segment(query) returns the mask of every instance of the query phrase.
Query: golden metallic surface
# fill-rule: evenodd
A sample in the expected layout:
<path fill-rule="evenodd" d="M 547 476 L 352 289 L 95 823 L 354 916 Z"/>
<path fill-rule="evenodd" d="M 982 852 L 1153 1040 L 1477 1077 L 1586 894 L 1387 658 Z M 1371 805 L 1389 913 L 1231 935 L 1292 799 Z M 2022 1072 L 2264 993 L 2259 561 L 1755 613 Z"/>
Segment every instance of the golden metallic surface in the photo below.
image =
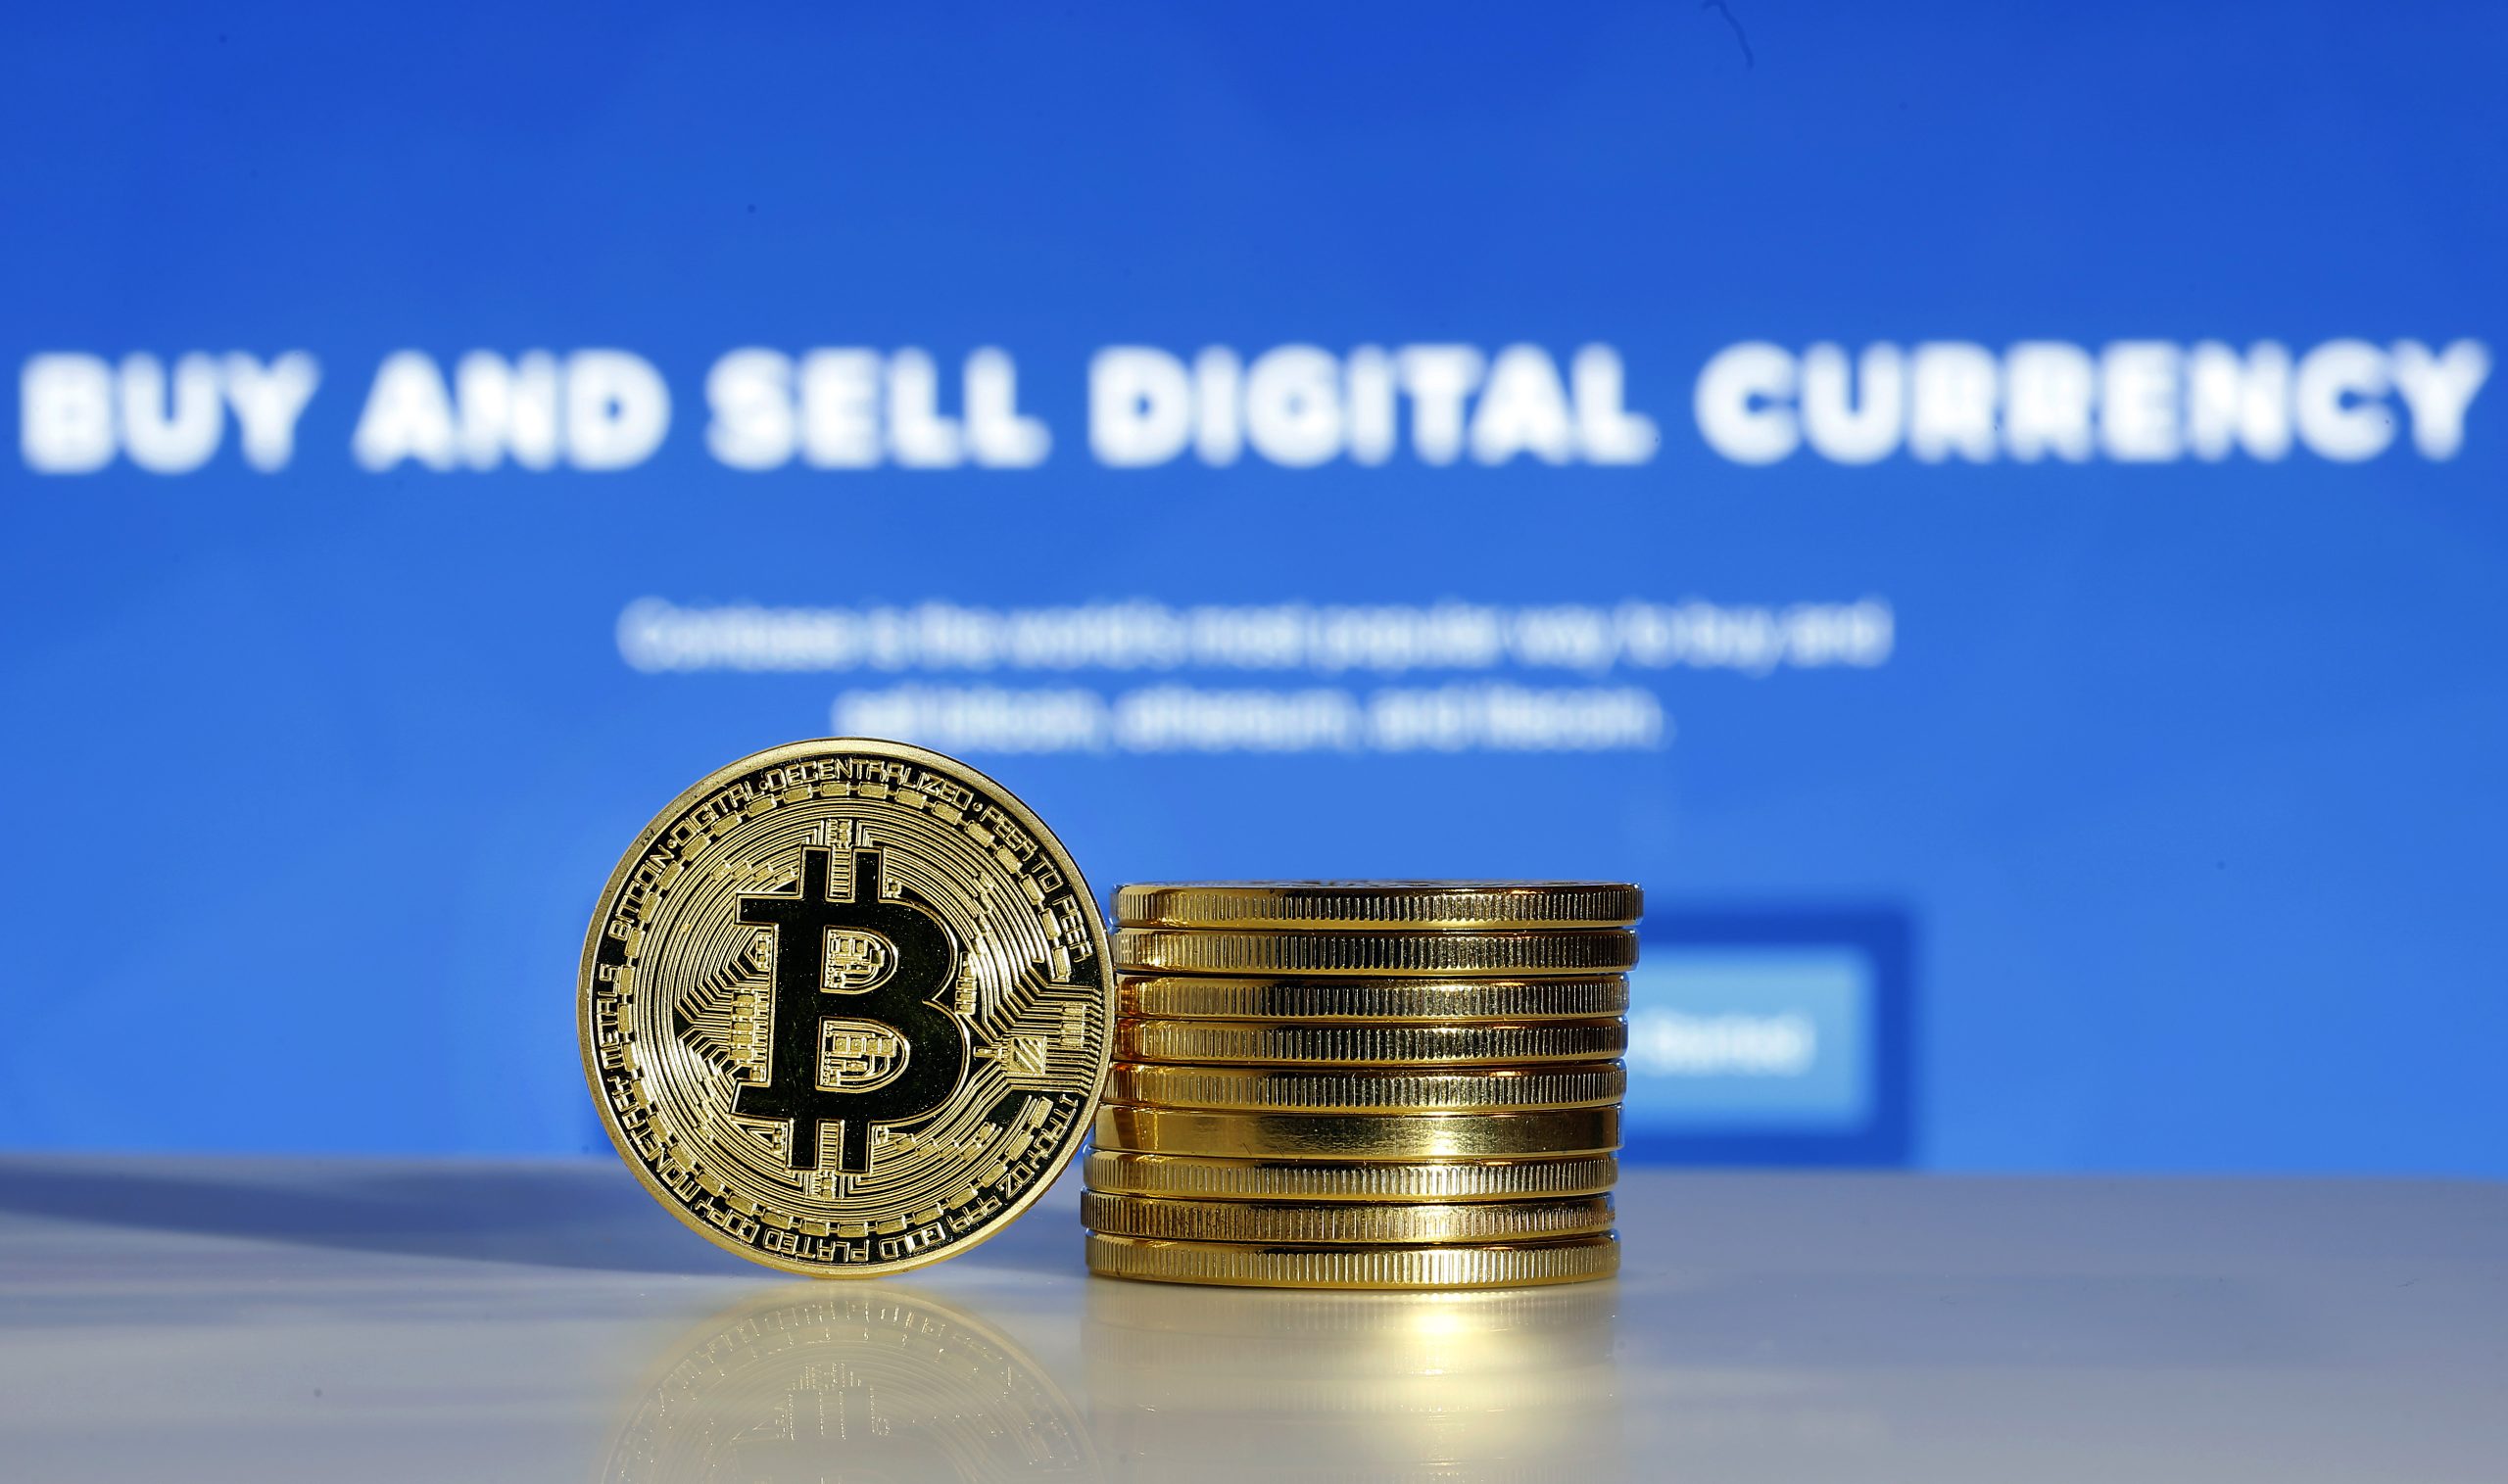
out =
<path fill-rule="evenodd" d="M 1616 1270 L 1611 1198 L 1625 1076 L 1627 971 L 1636 962 L 1637 888 L 1606 883 L 1389 882 L 1246 882 L 1128 886 L 1117 896 L 1118 1056 L 1095 1125 L 1082 1211 L 1093 1273 L 1165 1282 L 1296 1288 L 1453 1289 L 1579 1281 Z"/>
<path fill-rule="evenodd" d="M 1577 976 L 1627 971 L 1637 960 L 1636 934 L 1623 929 L 1501 932 L 1272 932 L 1125 928 L 1113 935 L 1117 964 L 1123 971 L 1164 974 L 1427 977 L 1485 975 L 1513 977 Z"/>
<path fill-rule="evenodd" d="M 1119 1008 L 1126 1017 L 1263 1021 L 1408 1021 L 1433 1023 L 1606 1018 L 1623 1015 L 1630 1003 L 1627 977 L 1616 974 L 1554 979 L 1467 979 L 1124 977 L 1119 981 Z"/>
<path fill-rule="evenodd" d="M 1400 1161 L 1508 1159 L 1611 1153 L 1620 1145 L 1619 1114 L 1616 1108 L 1506 1113 L 1388 1114 L 1240 1113 L 1181 1111 L 1109 1105 L 1098 1110 L 1093 1135 L 1096 1148 L 1143 1153 L 1258 1160 Z"/>
<path fill-rule="evenodd" d="M 967 1249 L 1002 1227 L 1046 1188 L 1077 1147 L 1107 1069 L 1114 1010 L 1105 935 L 1087 888 L 1067 853 L 1027 807 L 987 777 L 940 754 L 892 742 L 833 739 L 780 746 L 727 765 L 684 792 L 649 824 L 610 878 L 587 937 L 579 982 L 579 1043 L 595 1104 L 621 1156 L 652 1196 L 710 1241 L 769 1267 L 815 1275 L 874 1275 L 911 1268 Z"/>
<path fill-rule="evenodd" d="M 1092 1233 L 1086 1239 L 1086 1261 L 1091 1273 L 1141 1280 L 1244 1286 L 1353 1289 L 1462 1289 L 1529 1286 L 1604 1278 L 1617 1271 L 1618 1250 L 1616 1237 L 1606 1234 L 1534 1243 L 1490 1245 L 1324 1247 L 1157 1240 Z"/>
<path fill-rule="evenodd" d="M 1085 1158 L 1085 1174 L 1087 1187 L 1097 1192 L 1197 1200 L 1262 1200 L 1314 1202 L 1452 1202 L 1573 1197 L 1609 1192 L 1616 1181 L 1617 1162 L 1610 1155 L 1545 1159 L 1352 1163 L 1254 1160 L 1141 1154 L 1097 1148 Z"/>
<path fill-rule="evenodd" d="M 1441 1244 L 1534 1241 L 1610 1231 L 1614 1209 L 1609 1195 L 1569 1199 L 1438 1204 L 1291 1203 L 1158 1199 L 1091 1191 L 1083 1195 L 1082 1220 L 1089 1229 L 1104 1234 L 1157 1239 L 1270 1244 Z"/>
<path fill-rule="evenodd" d="M 1627 1028 L 1618 1020 L 1444 1025 L 1316 1025 L 1293 1022 L 1235 1022 L 1118 1018 L 1114 1052 L 1118 1060 L 1184 1064 L 1379 1066 L 1507 1065 L 1609 1060 L 1623 1054 Z"/>
<path fill-rule="evenodd" d="M 1106 1102 L 1161 1109 L 1395 1114 L 1587 1108 L 1618 1104 L 1625 1091 L 1626 1074 L 1619 1064 L 1456 1072 L 1372 1069 L 1326 1070 L 1161 1065 L 1118 1062 L 1113 1068 L 1104 1090 Z"/>
<path fill-rule="evenodd" d="M 1116 919 L 1124 927 L 1278 929 L 1524 929 L 1615 927 L 1635 923 L 1643 914 L 1643 892 L 1635 885 L 1602 882 L 1341 881 L 1333 882 L 1223 882 L 1127 885 L 1117 890 Z"/>

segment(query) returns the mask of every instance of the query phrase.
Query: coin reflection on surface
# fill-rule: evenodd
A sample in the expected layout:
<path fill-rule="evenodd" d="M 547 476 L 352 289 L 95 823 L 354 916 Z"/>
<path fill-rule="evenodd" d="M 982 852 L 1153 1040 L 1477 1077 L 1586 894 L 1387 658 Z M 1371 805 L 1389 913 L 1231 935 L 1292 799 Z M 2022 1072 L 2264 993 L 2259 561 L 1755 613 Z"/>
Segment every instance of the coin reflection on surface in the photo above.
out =
<path fill-rule="evenodd" d="M 877 1287 L 834 1293 L 814 1287 L 777 1291 L 717 1315 L 662 1354 L 611 1447 L 603 1476 L 614 1484 L 845 1480 L 892 1484 L 1097 1477 L 1097 1464 L 1085 1425 L 1067 1398 L 1017 1343 L 969 1314 L 928 1298 Z"/>
<path fill-rule="evenodd" d="M 1444 1293 L 1326 1293 L 1152 1285 L 1101 1280 L 1088 1284 L 1085 1347 L 1093 1436 L 1113 1479 L 1172 1478 L 1178 1458 L 1204 1458 L 1232 1477 L 1293 1479 L 1437 1479 L 1622 1477 L 1627 1464 L 1612 1332 L 1616 1284 Z"/>

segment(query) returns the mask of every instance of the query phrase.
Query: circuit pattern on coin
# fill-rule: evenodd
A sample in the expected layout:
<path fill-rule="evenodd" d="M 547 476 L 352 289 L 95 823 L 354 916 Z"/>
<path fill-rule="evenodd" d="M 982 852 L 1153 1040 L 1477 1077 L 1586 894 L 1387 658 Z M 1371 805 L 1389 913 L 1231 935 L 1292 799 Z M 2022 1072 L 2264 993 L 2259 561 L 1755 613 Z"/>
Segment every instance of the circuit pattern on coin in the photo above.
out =
<path fill-rule="evenodd" d="M 770 749 L 712 774 L 659 814 L 613 873 L 586 943 L 579 995 L 581 1045 L 595 1100 L 620 1153 L 656 1198 L 716 1243 L 770 1266 L 812 1274 L 874 1274 L 928 1263 L 989 1235 L 1040 1193 L 1078 1146 L 1109 1063 L 1113 1003 L 1104 933 L 1084 881 L 1043 825 L 989 779 L 938 754 L 892 743 L 839 739 Z"/>

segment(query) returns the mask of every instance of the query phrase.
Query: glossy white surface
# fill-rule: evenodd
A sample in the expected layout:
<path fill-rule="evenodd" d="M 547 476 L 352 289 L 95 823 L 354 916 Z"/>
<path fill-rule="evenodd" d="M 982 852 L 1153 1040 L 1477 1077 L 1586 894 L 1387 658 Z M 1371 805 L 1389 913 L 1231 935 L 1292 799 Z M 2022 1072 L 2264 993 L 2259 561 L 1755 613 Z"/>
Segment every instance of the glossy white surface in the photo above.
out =
<path fill-rule="evenodd" d="M 1007 1233 L 963 1258 L 882 1284 L 806 1283 L 744 1266 L 679 1228 L 610 1161 L 567 1165 L 14 1159 L 0 1162 L 0 1476 L 12 1480 L 717 1480 L 1656 1478 L 1712 1481 L 2495 1481 L 2508 1476 L 2508 1186 L 2426 1182 L 2002 1179 L 1630 1172 L 1620 1193 L 1626 1269 L 1616 1283 L 1456 1297 L 1267 1293 L 1091 1281 L 1080 1269 L 1075 1176 Z"/>

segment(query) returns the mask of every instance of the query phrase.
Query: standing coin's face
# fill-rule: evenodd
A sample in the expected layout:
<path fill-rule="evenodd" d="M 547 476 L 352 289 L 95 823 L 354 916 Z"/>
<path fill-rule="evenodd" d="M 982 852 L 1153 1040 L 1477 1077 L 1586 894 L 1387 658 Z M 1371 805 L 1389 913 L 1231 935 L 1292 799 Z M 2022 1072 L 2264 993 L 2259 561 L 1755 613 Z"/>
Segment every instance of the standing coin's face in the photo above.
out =
<path fill-rule="evenodd" d="M 768 1266 L 819 1275 L 873 1275 L 921 1265 L 973 1245 L 1018 1215 L 1057 1174 L 1085 1130 L 1108 1066 L 1113 1004 L 1105 935 L 1086 886 L 1066 852 L 1031 812 L 989 779 L 944 756 L 897 743 L 834 739 L 791 744 L 748 757 L 704 779 L 657 815 L 611 876 L 586 942 L 579 992 L 581 1049 L 595 1101 L 620 1153 L 656 1197 L 712 1241 Z"/>

